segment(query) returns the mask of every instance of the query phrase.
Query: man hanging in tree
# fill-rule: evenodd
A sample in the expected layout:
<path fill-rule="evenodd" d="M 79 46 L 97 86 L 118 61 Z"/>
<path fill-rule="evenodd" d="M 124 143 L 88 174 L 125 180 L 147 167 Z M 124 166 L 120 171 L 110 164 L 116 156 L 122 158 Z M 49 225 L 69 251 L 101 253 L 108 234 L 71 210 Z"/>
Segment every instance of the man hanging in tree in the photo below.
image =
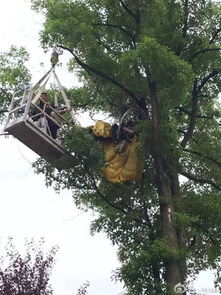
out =
<path fill-rule="evenodd" d="M 138 156 L 137 151 L 139 144 L 138 138 L 132 128 L 133 122 L 128 122 L 123 126 L 119 126 L 115 123 L 112 127 L 111 124 L 99 121 L 93 126 L 89 127 L 89 132 L 93 135 L 95 139 L 100 141 L 102 145 L 103 150 L 105 154 L 105 165 L 104 172 L 106 177 L 109 181 L 117 183 L 121 183 L 131 181 L 135 181 L 140 179 L 142 174 L 142 164 L 141 164 Z"/>
<path fill-rule="evenodd" d="M 58 173 L 43 163 L 39 163 L 40 172 L 45 168 L 47 183 L 56 182 L 56 186 L 70 188 L 74 191 L 73 196 L 76 205 L 96 210 L 99 216 L 93 223 L 92 228 L 93 232 L 103 230 L 118 248 L 118 256 L 122 265 L 116 273 L 116 278 L 124 281 L 127 294 L 176 295 L 179 286 L 183 286 L 200 271 L 212 268 L 217 271 L 217 286 L 220 282 L 219 277 L 221 250 L 221 137 L 220 122 L 221 114 L 219 101 L 221 66 L 221 29 L 220 25 L 221 9 L 219 1 L 210 1 L 180 0 L 176 1 L 116 0 L 89 0 L 83 1 L 33 0 L 33 9 L 45 12 L 45 26 L 41 36 L 42 46 L 47 47 L 56 44 L 71 54 L 70 69 L 77 69 L 84 86 L 69 90 L 73 108 L 81 110 L 102 111 L 117 119 L 129 108 L 135 105 L 149 114 L 149 120 L 140 126 L 139 139 L 143 147 L 141 155 L 144 168 L 140 182 L 123 185 L 112 184 L 104 179 L 101 170 L 103 164 L 99 147 L 88 135 L 82 133 L 68 141 L 69 148 L 75 153 L 76 161 L 70 170 Z M 197 234 L 195 245 L 190 247 L 189 241 Z"/>

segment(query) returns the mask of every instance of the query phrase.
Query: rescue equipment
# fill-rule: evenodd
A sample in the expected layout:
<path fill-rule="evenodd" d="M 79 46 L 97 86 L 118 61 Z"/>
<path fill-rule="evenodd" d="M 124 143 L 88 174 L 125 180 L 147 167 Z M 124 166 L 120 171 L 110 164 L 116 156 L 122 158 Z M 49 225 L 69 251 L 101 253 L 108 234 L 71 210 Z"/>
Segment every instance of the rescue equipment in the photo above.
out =
<path fill-rule="evenodd" d="M 54 76 L 59 92 L 64 102 L 66 110 L 71 110 L 71 105 L 55 71 L 55 67 L 58 60 L 58 55 L 54 51 L 51 58 L 52 66 L 50 70 L 33 86 L 27 88 L 21 96 L 18 92 L 14 94 L 11 102 L 8 115 L 5 126 L 4 131 L 12 135 L 40 156 L 48 161 L 60 170 L 69 167 L 72 157 L 70 153 L 66 151 L 63 145 L 63 141 L 65 134 L 69 128 L 75 124 L 75 118 L 72 110 L 69 117 L 62 115 L 63 111 L 56 106 L 51 105 L 46 102 L 42 102 L 41 95 L 45 90 L 47 84 L 51 76 Z M 54 123 L 54 128 L 61 132 L 55 136 L 52 136 L 50 125 L 53 126 Z"/>
<path fill-rule="evenodd" d="M 45 159 L 60 170 L 70 168 L 73 162 L 73 156 L 63 147 L 63 141 L 66 133 L 71 127 L 76 126 L 76 121 L 73 112 L 70 112 L 70 118 L 63 116 L 64 110 L 58 108 L 57 103 L 57 94 L 55 98 L 56 102 L 54 106 L 46 101 L 47 95 L 44 91 L 49 80 L 53 76 L 65 104 L 66 111 L 71 110 L 71 106 L 66 94 L 56 73 L 55 68 L 58 62 L 59 51 L 54 50 L 51 57 L 51 68 L 40 80 L 36 85 L 27 88 L 22 95 L 15 93 L 12 99 L 4 131 L 5 132 L 12 135 L 23 143 L 35 152 L 41 157 Z M 105 154 L 106 165 L 103 169 L 106 177 L 109 181 L 116 183 L 121 183 L 129 181 L 135 181 L 141 178 L 143 167 L 138 156 L 137 150 L 139 146 L 138 136 L 133 130 L 134 125 L 140 120 L 146 119 L 144 113 L 140 108 L 130 108 L 121 119 L 119 125 L 115 124 L 112 126 L 108 123 L 98 121 L 94 126 L 90 126 L 89 130 L 97 140 L 100 140 Z"/>

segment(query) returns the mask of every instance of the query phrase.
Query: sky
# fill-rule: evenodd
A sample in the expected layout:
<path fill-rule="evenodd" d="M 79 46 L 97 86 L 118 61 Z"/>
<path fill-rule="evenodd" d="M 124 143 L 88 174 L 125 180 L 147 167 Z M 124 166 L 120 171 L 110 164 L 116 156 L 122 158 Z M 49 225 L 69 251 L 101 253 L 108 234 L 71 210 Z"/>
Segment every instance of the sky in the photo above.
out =
<path fill-rule="evenodd" d="M 44 176 L 35 174 L 31 164 L 38 158 L 35 154 L 14 138 L 0 136 L 0 222 L 1 226 L 0 231 L 1 244 L 3 245 L 8 236 L 12 236 L 18 249 L 22 250 L 25 238 L 38 238 L 44 236 L 49 248 L 54 245 L 59 245 L 60 249 L 57 255 L 57 261 L 51 281 L 55 295 L 74 295 L 79 287 L 86 281 L 90 281 L 89 295 L 118 295 L 122 293 L 123 288 L 121 283 L 116 284 L 110 279 L 113 272 L 119 265 L 117 259 L 116 250 L 106 238 L 104 234 L 90 235 L 90 223 L 95 217 L 92 212 L 85 213 L 77 210 L 73 204 L 70 191 L 63 191 L 59 194 L 55 193 L 53 189 L 45 186 Z M 0 50 L 2 52 L 9 49 L 10 45 L 24 46 L 30 54 L 29 69 L 33 77 L 33 84 L 50 68 L 50 53 L 45 54 L 40 47 L 38 36 L 42 26 L 43 18 L 30 10 L 30 0 L 0 0 L 0 37 L 1 41 Z M 213 288 L 213 279 L 210 272 L 203 272 L 194 284 L 198 292 L 202 294 L 217 294 Z M 68 54 L 64 53 L 60 58 L 63 66 L 56 71 L 63 85 L 69 86 L 77 82 L 73 74 L 68 72 L 65 63 L 68 59 Z"/>

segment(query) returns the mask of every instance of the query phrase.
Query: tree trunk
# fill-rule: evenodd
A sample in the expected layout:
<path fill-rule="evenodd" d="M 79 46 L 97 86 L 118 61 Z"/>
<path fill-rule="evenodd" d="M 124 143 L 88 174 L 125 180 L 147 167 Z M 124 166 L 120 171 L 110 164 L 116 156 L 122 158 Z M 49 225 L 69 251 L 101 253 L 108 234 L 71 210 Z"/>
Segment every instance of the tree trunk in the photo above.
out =
<path fill-rule="evenodd" d="M 174 206 L 174 208 L 176 212 L 180 212 L 180 205 L 181 195 L 179 182 L 179 178 L 178 174 L 177 169 L 170 174 L 171 185 L 171 189 Z M 177 236 L 178 248 L 181 249 L 185 249 L 186 247 L 186 241 L 183 227 L 182 225 L 178 225 L 180 226 L 176 228 Z M 182 282 L 185 282 L 186 278 L 186 262 L 185 258 L 181 260 L 180 259 L 180 264 L 182 275 Z M 178 163 L 175 164 L 177 164 L 176 167 L 177 168 L 178 167 Z"/>
<path fill-rule="evenodd" d="M 176 226 L 174 220 L 174 215 L 173 198 L 171 188 L 171 184 L 169 175 L 164 156 L 161 151 L 161 144 L 163 144 L 160 139 L 160 119 L 157 98 L 156 84 L 153 82 L 149 83 L 150 95 L 151 112 L 152 128 L 153 144 L 152 149 L 152 153 L 154 160 L 157 187 L 160 203 L 161 225 L 163 238 L 164 238 L 166 242 L 169 249 L 179 250 L 177 235 L 177 231 Z M 175 257 L 171 257 L 165 261 L 165 279 L 168 285 L 169 293 L 173 295 L 178 294 L 174 291 L 174 287 L 178 284 L 183 282 L 183 273 L 181 265 L 179 259 Z"/>

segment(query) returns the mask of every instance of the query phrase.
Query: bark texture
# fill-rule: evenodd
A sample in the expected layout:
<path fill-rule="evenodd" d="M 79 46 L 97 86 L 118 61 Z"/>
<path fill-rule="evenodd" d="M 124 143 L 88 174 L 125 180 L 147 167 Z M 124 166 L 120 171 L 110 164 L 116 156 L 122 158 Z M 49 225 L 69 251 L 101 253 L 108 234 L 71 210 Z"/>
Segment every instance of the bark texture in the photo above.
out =
<path fill-rule="evenodd" d="M 156 179 L 157 188 L 160 202 L 161 225 L 162 235 L 170 249 L 179 250 L 181 245 L 183 245 L 182 237 L 181 232 L 178 232 L 174 219 L 174 207 L 173 200 L 179 197 L 178 195 L 179 189 L 179 184 L 177 175 L 170 175 L 168 169 L 167 160 L 164 156 L 161 150 L 161 143 L 160 127 L 161 121 L 160 123 L 159 107 L 157 99 L 157 90 L 155 82 L 149 83 L 151 112 L 152 130 L 153 141 L 152 152 L 155 167 Z M 184 276 L 182 268 L 182 264 L 179 258 L 175 257 L 171 257 L 165 261 L 165 278 L 168 285 L 169 291 L 173 295 L 178 294 L 174 291 L 174 287 L 178 284 L 184 282 Z M 176 182 L 172 183 L 171 178 L 176 179 Z"/>

